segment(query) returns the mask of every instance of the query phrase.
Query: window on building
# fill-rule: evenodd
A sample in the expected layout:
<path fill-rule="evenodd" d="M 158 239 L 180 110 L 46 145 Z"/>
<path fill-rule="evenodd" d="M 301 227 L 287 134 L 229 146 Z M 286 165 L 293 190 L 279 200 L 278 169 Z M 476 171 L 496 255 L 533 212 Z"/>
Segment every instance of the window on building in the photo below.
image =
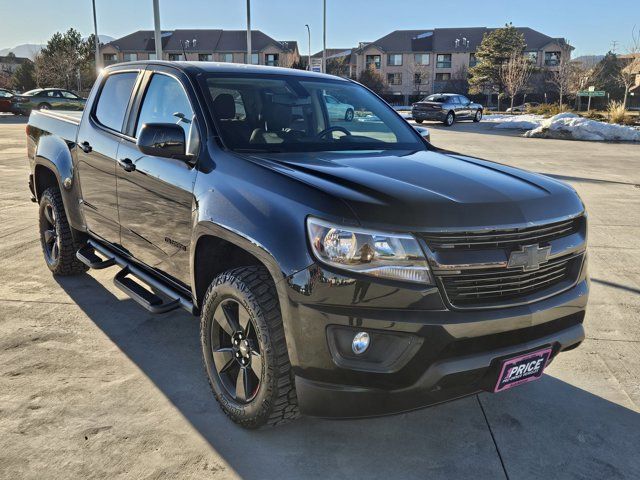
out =
<path fill-rule="evenodd" d="M 132 91 L 138 75 L 138 72 L 126 72 L 124 73 L 114 73 L 108 76 L 103 86 L 97 103 L 95 116 L 99 123 L 106 127 L 116 131 L 121 131 L 126 110 L 128 106 Z"/>
<path fill-rule="evenodd" d="M 180 82 L 173 78 L 162 74 L 154 74 L 145 94 L 144 99 L 136 125 L 136 139 L 139 135 L 140 131 L 145 123 L 171 123 L 179 125 L 184 130 L 187 143 L 187 152 L 191 154 L 197 153 L 198 140 L 199 136 L 194 122 L 195 120 L 194 113 L 186 93 Z"/>
<path fill-rule="evenodd" d="M 470 67 L 472 67 L 476 65 L 477 63 L 477 58 L 475 53 L 470 53 L 469 64 Z"/>
<path fill-rule="evenodd" d="M 545 52 L 545 66 L 555 66 L 559 65 L 560 62 L 561 52 Z"/>
<path fill-rule="evenodd" d="M 149 53 L 149 60 L 155 60 L 157 59 L 157 55 L 154 53 Z"/>
<path fill-rule="evenodd" d="M 199 54 L 198 56 L 198 60 L 201 61 L 212 61 L 212 55 L 210 54 Z"/>
<path fill-rule="evenodd" d="M 172 53 L 168 54 L 168 60 L 171 61 L 182 61 L 183 59 L 183 55 L 181 54 L 170 54 Z"/>
<path fill-rule="evenodd" d="M 436 68 L 451 68 L 452 64 L 452 55 L 450 54 L 439 54 L 438 53 L 437 58 Z"/>
<path fill-rule="evenodd" d="M 106 65 L 108 65 L 117 62 L 117 54 L 103 54 L 103 60 Z"/>
<path fill-rule="evenodd" d="M 266 54 L 265 57 L 265 64 L 269 66 L 278 66 L 279 62 L 279 54 Z"/>
<path fill-rule="evenodd" d="M 387 57 L 387 65 L 392 66 L 402 66 L 403 62 L 402 54 L 388 54 Z"/>
<path fill-rule="evenodd" d="M 446 81 L 451 79 L 451 74 L 449 73 L 436 73 L 435 78 L 436 81 Z"/>
<path fill-rule="evenodd" d="M 123 56 L 123 61 L 126 62 L 133 61 L 137 61 L 138 57 L 136 53 L 124 53 Z"/>
<path fill-rule="evenodd" d="M 401 85 L 402 83 L 402 74 L 400 73 L 388 73 L 387 78 L 387 83 L 390 85 Z"/>
<path fill-rule="evenodd" d="M 414 75 L 414 85 L 421 85 L 425 79 L 425 74 L 419 72 L 415 72 Z"/>
<path fill-rule="evenodd" d="M 231 53 L 220 53 L 219 56 L 219 61 L 224 62 L 232 63 L 233 61 L 233 54 Z"/>
<path fill-rule="evenodd" d="M 536 51 L 527 51 L 529 52 L 525 52 L 525 57 L 529 59 L 533 64 L 537 63 L 538 56 L 538 52 Z"/>
<path fill-rule="evenodd" d="M 251 64 L 255 65 L 259 64 L 259 54 L 257 53 L 252 53 L 251 56 Z M 248 63 L 247 60 L 247 55 L 245 52 L 244 57 L 244 63 Z"/>
<path fill-rule="evenodd" d="M 381 55 L 366 55 L 366 67 L 369 68 L 372 64 L 375 69 L 380 69 L 381 67 Z"/>
<path fill-rule="evenodd" d="M 430 63 L 430 55 L 427 53 L 420 53 L 418 54 L 414 54 L 414 63 L 417 65 L 429 65 Z"/>

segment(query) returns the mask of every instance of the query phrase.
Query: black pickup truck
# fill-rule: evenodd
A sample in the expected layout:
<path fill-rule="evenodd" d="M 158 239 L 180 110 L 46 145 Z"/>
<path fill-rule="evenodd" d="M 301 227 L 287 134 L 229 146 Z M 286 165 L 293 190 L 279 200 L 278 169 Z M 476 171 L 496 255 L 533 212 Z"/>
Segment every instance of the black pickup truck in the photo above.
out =
<path fill-rule="evenodd" d="M 417 408 L 482 391 L 498 392 L 537 378 L 557 354 L 580 345 L 589 286 L 586 255 L 587 219 L 583 203 L 572 188 L 551 178 L 435 148 L 373 92 L 351 80 L 296 70 L 227 64 L 151 61 L 108 66 L 97 80 L 82 115 L 32 112 L 27 129 L 31 192 L 39 207 L 41 241 L 47 266 L 56 275 L 80 274 L 91 268 L 118 267 L 114 283 L 152 314 L 183 308 L 200 317 L 203 362 L 216 399 L 230 419 L 248 428 L 287 421 L 300 413 L 331 417 L 374 416 Z M 353 119 L 331 117 L 327 104 L 329 97 L 354 107 Z"/>

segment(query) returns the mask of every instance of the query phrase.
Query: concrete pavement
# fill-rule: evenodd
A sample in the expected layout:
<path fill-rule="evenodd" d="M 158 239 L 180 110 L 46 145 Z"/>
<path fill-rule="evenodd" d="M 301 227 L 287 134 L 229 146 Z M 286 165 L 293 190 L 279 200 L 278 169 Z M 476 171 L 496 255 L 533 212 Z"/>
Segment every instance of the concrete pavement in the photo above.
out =
<path fill-rule="evenodd" d="M 77 278 L 53 278 L 44 265 L 37 234 L 37 207 L 29 201 L 23 124 L 4 118 L 0 119 L 0 447 L 0 478 L 289 478 L 474 478 L 478 479 L 581 478 L 640 478 L 640 308 L 640 146 L 521 138 L 511 133 L 496 134 L 487 124 L 460 123 L 449 129 L 430 124 L 434 145 L 553 175 L 572 183 L 588 207 L 590 223 L 589 249 L 592 292 L 586 321 L 587 339 L 581 347 L 558 357 L 542 380 L 496 395 L 485 394 L 402 415 L 360 421 L 333 421 L 305 418 L 284 427 L 247 432 L 227 421 L 214 402 L 201 367 L 197 320 L 181 312 L 159 317 L 147 314 L 112 285 L 111 271 L 97 271 Z"/>

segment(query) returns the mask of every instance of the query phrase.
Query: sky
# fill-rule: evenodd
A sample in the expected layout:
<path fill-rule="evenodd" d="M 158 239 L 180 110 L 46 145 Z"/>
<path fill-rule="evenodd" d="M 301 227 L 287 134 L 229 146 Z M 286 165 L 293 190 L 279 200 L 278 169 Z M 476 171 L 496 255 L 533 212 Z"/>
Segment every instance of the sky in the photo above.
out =
<path fill-rule="evenodd" d="M 439 27 L 467 27 L 478 26 L 499 27 L 510 21 L 516 26 L 527 26 L 553 37 L 565 37 L 576 49 L 573 55 L 603 54 L 612 48 L 612 42 L 618 41 L 616 52 L 623 53 L 631 38 L 632 28 L 640 28 L 640 8 L 637 0 L 586 1 L 582 0 L 540 0 L 536 1 L 504 0 L 327 0 L 327 48 L 351 47 L 362 41 L 372 41 L 396 29 L 427 29 Z M 93 32 L 91 0 L 30 0 L 27 5 L 16 0 L 0 0 L 0 49 L 26 43 L 45 43 L 53 33 L 73 27 L 86 36 Z M 322 48 L 322 0 L 252 0 L 252 26 L 278 40 L 298 40 L 301 55 L 308 51 L 306 24 L 311 28 L 313 54 Z M 159 0 L 162 29 L 200 28 L 246 29 L 246 0 Z M 137 30 L 153 28 L 152 0 L 96 0 L 99 32 L 117 38 Z"/>

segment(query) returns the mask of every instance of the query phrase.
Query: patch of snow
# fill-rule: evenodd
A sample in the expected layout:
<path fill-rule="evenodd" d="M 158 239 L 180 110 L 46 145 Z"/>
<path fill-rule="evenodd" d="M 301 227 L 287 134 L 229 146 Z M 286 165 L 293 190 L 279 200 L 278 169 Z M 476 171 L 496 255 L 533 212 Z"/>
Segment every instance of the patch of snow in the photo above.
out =
<path fill-rule="evenodd" d="M 640 142 L 640 129 L 634 127 L 607 123 L 585 118 L 570 112 L 565 112 L 546 119 L 540 115 L 527 114 L 519 115 L 510 115 L 498 114 L 485 116 L 482 121 L 495 124 L 493 128 L 527 130 L 524 134 L 525 137 L 542 138 L 554 138 L 593 141 L 631 141 Z"/>
<path fill-rule="evenodd" d="M 572 113 L 562 113 L 549 118 L 542 121 L 539 126 L 525 133 L 524 136 L 529 137 L 570 139 L 590 141 L 625 141 L 640 142 L 640 129 L 628 126 L 606 123 L 581 117 Z"/>
<path fill-rule="evenodd" d="M 495 123 L 494 128 L 506 129 L 529 130 L 533 129 L 539 126 L 544 119 L 544 117 L 540 115 L 526 114 L 518 115 L 492 114 L 484 116 L 483 122 Z"/>

